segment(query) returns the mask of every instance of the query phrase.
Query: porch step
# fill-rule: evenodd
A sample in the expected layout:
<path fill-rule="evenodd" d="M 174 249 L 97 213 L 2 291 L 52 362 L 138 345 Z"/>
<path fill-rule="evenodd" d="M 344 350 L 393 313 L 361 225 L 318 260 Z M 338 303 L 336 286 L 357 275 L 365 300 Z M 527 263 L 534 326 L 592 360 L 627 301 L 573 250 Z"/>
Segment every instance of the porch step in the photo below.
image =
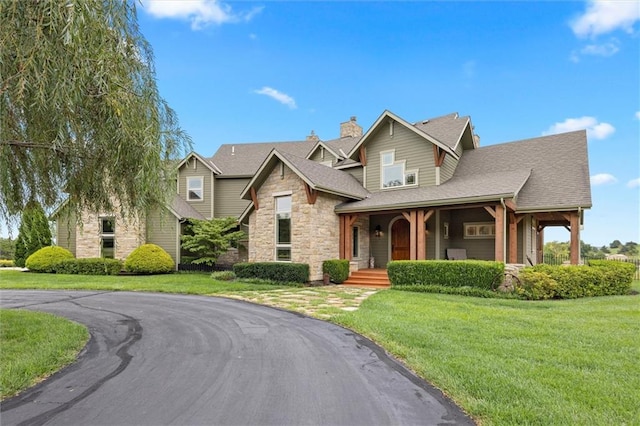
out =
<path fill-rule="evenodd" d="M 346 286 L 362 287 L 385 288 L 390 288 L 390 283 L 386 269 L 364 269 L 358 271 L 352 272 L 351 276 L 342 284 Z"/>

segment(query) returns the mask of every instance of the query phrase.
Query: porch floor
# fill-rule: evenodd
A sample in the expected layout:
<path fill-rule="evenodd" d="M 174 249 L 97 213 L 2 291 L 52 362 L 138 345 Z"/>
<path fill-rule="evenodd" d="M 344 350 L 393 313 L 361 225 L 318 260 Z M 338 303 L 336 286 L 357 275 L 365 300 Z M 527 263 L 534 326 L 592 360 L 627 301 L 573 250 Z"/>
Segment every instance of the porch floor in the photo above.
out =
<path fill-rule="evenodd" d="M 358 271 L 352 272 L 351 276 L 342 284 L 348 286 L 366 288 L 376 288 L 381 289 L 390 287 L 390 283 L 386 269 L 362 269 Z"/>

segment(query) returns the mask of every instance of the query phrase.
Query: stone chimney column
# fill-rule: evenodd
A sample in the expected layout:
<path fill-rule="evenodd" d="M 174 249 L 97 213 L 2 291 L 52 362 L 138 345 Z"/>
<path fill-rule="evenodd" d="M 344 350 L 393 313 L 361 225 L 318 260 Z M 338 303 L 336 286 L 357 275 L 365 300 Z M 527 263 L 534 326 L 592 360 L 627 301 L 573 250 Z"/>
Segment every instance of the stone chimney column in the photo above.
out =
<path fill-rule="evenodd" d="M 349 121 L 340 124 L 340 138 L 349 137 L 353 137 L 360 138 L 363 134 L 363 130 L 361 126 L 357 124 L 356 120 L 356 116 L 352 116 Z"/>

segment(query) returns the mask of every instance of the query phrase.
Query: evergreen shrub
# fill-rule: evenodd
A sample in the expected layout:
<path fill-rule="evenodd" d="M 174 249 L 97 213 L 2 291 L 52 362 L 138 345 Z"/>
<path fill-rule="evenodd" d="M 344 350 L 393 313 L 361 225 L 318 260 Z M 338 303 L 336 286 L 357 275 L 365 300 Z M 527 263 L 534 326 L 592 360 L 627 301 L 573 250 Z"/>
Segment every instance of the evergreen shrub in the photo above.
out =
<path fill-rule="evenodd" d="M 144 244 L 132 251 L 126 259 L 124 263 L 125 271 L 137 274 L 158 274 L 174 272 L 175 268 L 174 262 L 170 255 L 163 249 L 159 246 L 154 244 Z"/>
<path fill-rule="evenodd" d="M 494 279 L 499 275 L 504 273 L 504 263 L 492 261 L 466 260 L 457 261 L 439 260 L 433 260 L 409 261 L 404 260 L 400 261 L 391 261 L 387 266 L 387 271 L 392 287 L 399 289 L 406 286 L 421 286 L 435 285 L 449 287 L 463 287 L 468 286 L 487 290 L 491 290 Z"/>
<path fill-rule="evenodd" d="M 55 273 L 61 262 L 62 262 L 68 259 L 74 259 L 73 253 L 59 246 L 47 246 L 49 247 L 44 247 L 31 254 L 26 260 L 25 265 L 31 272 L 50 273 Z"/>
<path fill-rule="evenodd" d="M 331 259 L 329 260 L 325 260 L 322 267 L 323 271 L 323 274 L 328 274 L 331 281 L 335 283 L 340 284 L 347 280 L 349 276 L 349 260 L 345 259 Z"/>
<path fill-rule="evenodd" d="M 308 282 L 310 273 L 308 264 L 296 263 L 262 262 L 256 262 L 254 263 L 238 263 L 233 266 L 233 270 L 238 278 L 256 278 L 283 283 L 293 282 L 294 283 L 304 283 Z"/>

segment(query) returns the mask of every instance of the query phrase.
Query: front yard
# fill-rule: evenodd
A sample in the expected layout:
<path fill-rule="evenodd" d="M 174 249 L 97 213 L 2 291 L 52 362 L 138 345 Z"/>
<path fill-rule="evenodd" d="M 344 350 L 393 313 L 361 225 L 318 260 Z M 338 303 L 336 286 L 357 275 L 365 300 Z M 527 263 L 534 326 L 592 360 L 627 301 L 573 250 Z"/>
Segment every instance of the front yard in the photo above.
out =
<path fill-rule="evenodd" d="M 534 302 L 413 293 L 385 290 L 372 295 L 363 290 L 354 292 L 339 286 L 312 288 L 286 288 L 246 283 L 213 281 L 206 275 L 188 274 L 142 277 L 96 277 L 61 275 L 42 275 L 0 270 L 0 288 L 84 289 L 107 290 L 154 291 L 235 297 L 306 313 L 349 327 L 374 340 L 424 378 L 443 390 L 483 425 L 504 424 L 582 424 L 587 425 L 640 424 L 640 376 L 638 369 L 640 322 L 640 296 L 622 296 L 560 301 Z M 640 282 L 636 281 L 633 288 L 640 291 Z"/>

